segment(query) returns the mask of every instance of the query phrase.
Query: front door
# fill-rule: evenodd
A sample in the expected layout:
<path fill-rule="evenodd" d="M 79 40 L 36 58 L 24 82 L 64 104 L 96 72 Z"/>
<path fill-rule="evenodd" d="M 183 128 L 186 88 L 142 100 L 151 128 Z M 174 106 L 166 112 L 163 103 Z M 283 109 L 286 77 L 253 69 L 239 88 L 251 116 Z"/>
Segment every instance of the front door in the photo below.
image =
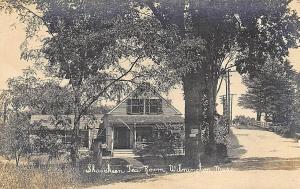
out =
<path fill-rule="evenodd" d="M 114 148 L 117 149 L 129 149 L 130 147 L 130 130 L 126 127 L 115 127 L 114 134 Z"/>

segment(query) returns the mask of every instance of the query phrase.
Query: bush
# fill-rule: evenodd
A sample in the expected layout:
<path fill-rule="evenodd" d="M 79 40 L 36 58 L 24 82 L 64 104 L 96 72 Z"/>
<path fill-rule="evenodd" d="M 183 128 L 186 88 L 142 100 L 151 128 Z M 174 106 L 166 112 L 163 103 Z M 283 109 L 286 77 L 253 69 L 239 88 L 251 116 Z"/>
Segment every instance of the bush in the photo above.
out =
<path fill-rule="evenodd" d="M 241 125 L 242 126 L 254 126 L 256 122 L 256 120 L 255 119 L 247 116 L 247 117 L 243 115 L 238 115 L 240 116 L 236 116 L 233 120 L 233 124 Z"/>
<path fill-rule="evenodd" d="M 141 143 L 142 144 L 137 143 L 135 150 L 135 153 L 140 156 L 151 155 L 157 156 L 161 156 L 165 158 L 168 156 L 175 155 L 182 155 L 177 153 L 178 149 L 183 148 L 183 141 L 184 143 L 183 136 L 184 138 L 183 133 L 173 133 L 170 131 L 160 131 L 160 136 L 162 137 L 155 137 L 152 142 L 146 145 Z"/>
<path fill-rule="evenodd" d="M 277 134 L 284 137 L 290 137 L 291 135 L 291 128 L 288 126 L 284 126 L 284 124 L 280 125 L 281 124 L 271 124 L 269 130 L 276 133 Z"/>

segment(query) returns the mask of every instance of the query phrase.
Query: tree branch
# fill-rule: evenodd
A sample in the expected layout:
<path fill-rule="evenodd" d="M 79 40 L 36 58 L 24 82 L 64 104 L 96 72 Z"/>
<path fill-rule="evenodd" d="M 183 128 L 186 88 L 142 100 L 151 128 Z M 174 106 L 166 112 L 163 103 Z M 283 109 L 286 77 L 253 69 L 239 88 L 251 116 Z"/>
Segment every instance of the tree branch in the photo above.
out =
<path fill-rule="evenodd" d="M 221 88 L 224 78 L 222 77 L 221 76 L 221 81 L 220 82 L 217 90 L 217 94 L 218 94 Z"/>
<path fill-rule="evenodd" d="M 20 8 L 18 9 L 22 9 L 26 11 L 26 12 L 31 14 L 35 17 L 41 20 L 48 29 L 49 30 L 49 28 L 48 24 L 43 17 L 39 15 L 30 9 L 28 8 L 18 1 L 17 0 L 17 5 L 13 6 L 14 7 L 17 9 Z M 49 31 L 49 34 L 53 36 L 53 34 Z"/>
<path fill-rule="evenodd" d="M 167 22 L 166 20 L 160 12 L 159 14 L 159 11 L 154 5 L 153 1 L 149 0 L 146 0 L 145 3 L 150 9 L 154 15 L 161 23 L 161 24 L 165 26 L 166 24 L 167 26 Z"/>
<path fill-rule="evenodd" d="M 118 81 L 119 81 L 124 77 L 131 72 L 134 67 L 142 57 L 143 56 L 138 56 L 140 57 L 137 57 L 135 61 L 131 64 L 130 68 L 124 73 L 122 75 L 115 79 L 102 89 L 101 92 L 100 92 L 96 95 L 92 97 L 87 100 L 86 101 L 82 106 L 83 107 L 80 112 L 79 115 L 79 117 L 83 115 L 84 111 L 85 113 L 89 107 L 97 100 L 98 100 L 101 95 L 106 92 L 106 90 L 110 87 L 115 83 Z M 87 101 L 92 100 L 89 102 Z"/>

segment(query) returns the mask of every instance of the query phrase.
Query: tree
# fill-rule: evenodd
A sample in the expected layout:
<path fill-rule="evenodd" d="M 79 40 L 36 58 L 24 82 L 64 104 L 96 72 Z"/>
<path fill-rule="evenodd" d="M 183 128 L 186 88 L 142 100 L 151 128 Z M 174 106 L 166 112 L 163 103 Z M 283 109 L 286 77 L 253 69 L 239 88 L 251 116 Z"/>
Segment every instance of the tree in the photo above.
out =
<path fill-rule="evenodd" d="M 261 121 L 261 116 L 263 112 L 266 112 L 267 105 L 266 104 L 266 99 L 263 93 L 264 91 L 264 87 L 259 79 L 255 78 L 249 79 L 249 77 L 245 76 L 242 78 L 243 84 L 247 86 L 247 90 L 246 94 L 242 94 L 242 95 L 239 99 L 239 106 L 241 106 L 247 109 L 250 109 L 255 110 L 257 115 L 256 118 L 257 121 Z"/>
<path fill-rule="evenodd" d="M 300 74 L 298 73 L 296 73 L 295 78 L 296 83 L 295 100 L 295 126 L 296 124 L 295 128 L 295 132 L 299 133 L 300 131 Z"/>
<path fill-rule="evenodd" d="M 233 1 L 202 1 L 192 0 L 188 1 L 180 0 L 173 1 L 161 0 L 145 0 L 140 2 L 142 8 L 146 7 L 148 9 L 140 14 L 147 13 L 149 19 L 153 20 L 149 23 L 154 23 L 156 31 L 151 39 L 148 35 L 146 40 L 152 40 L 155 48 L 147 49 L 149 57 L 161 67 L 163 67 L 162 75 L 171 76 L 171 84 L 182 81 L 185 98 L 186 155 L 192 166 L 197 166 L 203 157 L 201 157 L 204 151 L 214 162 L 215 150 L 214 121 L 215 106 L 218 84 L 221 75 L 232 67 L 236 67 L 239 72 L 252 74 L 256 72 L 268 57 L 276 58 L 282 63 L 288 53 L 288 48 L 295 46 L 299 37 L 299 19 L 295 12 L 288 7 L 290 0 L 262 1 L 249 0 Z M 192 129 L 197 129 L 201 134 L 196 138 L 189 137 Z M 234 61 L 226 61 L 233 58 Z"/>
<path fill-rule="evenodd" d="M 24 43 L 22 57 L 27 60 L 33 60 L 40 64 L 45 58 L 47 61 L 47 72 L 60 78 L 69 80 L 69 84 L 72 94 L 72 111 L 75 115 L 71 153 L 71 158 L 74 166 L 77 164 L 79 140 L 79 129 L 80 119 L 96 101 L 103 99 L 114 99 L 120 94 L 116 91 L 125 89 L 119 87 L 118 82 L 131 82 L 132 79 L 129 74 L 139 62 L 143 60 L 144 56 L 136 49 L 134 44 L 131 46 L 127 45 L 126 36 L 131 34 L 125 32 L 131 25 L 136 15 L 129 1 L 120 0 L 114 1 L 103 0 L 99 1 L 82 0 L 68 1 L 63 0 L 47 1 L 36 0 L 28 1 L 15 1 L 5 0 L 5 7 L 7 11 L 16 10 L 20 16 L 20 20 L 27 24 L 27 39 Z M 36 49 L 30 49 L 27 44 L 29 40 L 37 34 L 41 27 L 45 27 L 49 36 L 42 40 L 42 48 Z M 28 8 L 35 5 L 35 10 Z"/>
<path fill-rule="evenodd" d="M 16 165 L 17 166 L 19 166 L 20 158 L 26 156 L 30 149 L 29 141 L 28 132 L 30 117 L 28 114 L 22 113 L 17 110 L 14 111 L 9 113 L 7 117 L 7 121 L 5 124 L 1 124 L 0 131 L 0 141 L 1 145 L 0 149 L 0 153 L 6 157 L 10 159 L 15 159 Z"/>
<path fill-rule="evenodd" d="M 6 92 L 10 97 L 9 104 L 14 106 L 18 109 L 25 109 L 30 115 L 35 114 L 41 114 L 45 115 L 48 114 L 52 115 L 63 114 L 71 114 L 72 110 L 70 106 L 72 103 L 72 95 L 69 89 L 65 87 L 60 86 L 60 80 L 56 78 L 52 78 L 44 79 L 38 78 L 37 74 L 31 67 L 23 71 L 23 75 L 16 77 L 8 79 L 8 89 Z"/>
<path fill-rule="evenodd" d="M 198 166 L 204 151 L 214 162 L 216 151 L 214 127 L 215 106 L 218 84 L 221 75 L 227 70 L 235 66 L 240 73 L 254 74 L 268 57 L 276 58 L 282 63 L 288 53 L 288 48 L 296 45 L 299 35 L 299 19 L 295 12 L 288 8 L 289 0 L 262 1 L 258 0 L 219 1 L 179 0 L 133 0 L 131 1 L 100 1 L 89 3 L 82 1 L 53 1 L 49 2 L 33 1 L 38 5 L 37 8 L 43 13 L 40 21 L 45 24 L 53 35 L 45 47 L 58 47 L 56 48 L 44 48 L 46 56 L 58 70 L 62 77 L 68 78 L 75 91 L 80 91 L 80 84 L 99 70 L 104 70 L 114 64 L 95 64 L 94 60 L 111 60 L 95 62 L 115 63 L 121 57 L 137 58 L 132 63 L 129 70 L 145 56 L 149 57 L 156 65 L 151 77 L 157 76 L 158 83 L 169 84 L 182 83 L 185 96 L 185 120 L 187 141 L 186 146 L 186 156 L 192 166 Z M 91 105 L 94 99 L 98 99 L 111 85 L 104 82 L 101 92 L 84 105 Z M 28 9 L 12 1 L 7 0 L 17 9 L 28 13 Z M 197 138 L 189 137 L 192 129 L 197 129 L 200 133 Z M 102 74 L 100 81 L 111 79 L 111 75 Z M 90 54 L 86 47 L 92 42 L 96 45 L 88 49 L 95 53 Z M 74 93 L 76 98 L 76 108 L 80 107 L 78 95 Z M 88 108 L 76 109 L 77 121 L 80 116 L 79 110 L 84 110 Z M 94 37 L 101 33 L 106 38 L 94 38 Z M 225 62 L 229 60 L 235 59 L 233 65 Z M 121 77 L 114 77 L 113 85 Z M 76 136 L 78 125 L 74 128 L 74 136 Z M 32 21 L 29 25 L 33 26 L 38 21 Z M 135 23 L 132 27 L 128 27 L 127 23 Z M 74 151 L 76 153 L 76 140 L 74 140 Z M 116 11 L 119 19 L 114 21 Z M 30 15 L 37 15 L 30 10 Z M 122 10 L 127 10 L 125 15 Z M 120 36 L 117 41 L 115 36 Z M 75 71 L 70 72 L 69 68 Z M 91 31 L 89 26 L 93 26 Z M 113 50 L 118 50 L 116 54 Z"/>
<path fill-rule="evenodd" d="M 3 91 L 1 94 L 1 101 L 5 106 L 5 118 L 1 127 L 1 153 L 9 158 L 15 158 L 17 167 L 19 164 L 20 158 L 32 152 L 35 146 L 31 144 L 29 135 L 31 131 L 35 129 L 36 126 L 30 123 L 31 114 L 54 114 L 52 115 L 62 114 L 70 112 L 68 104 L 70 103 L 70 93 L 66 88 L 60 87 L 57 81 L 53 79 L 43 80 L 38 79 L 35 73 L 32 69 L 25 69 L 22 75 L 8 80 L 8 90 Z M 51 136 L 50 138 L 44 137 L 40 137 L 40 142 L 42 142 L 44 146 L 50 147 L 47 152 L 51 155 L 56 155 L 58 150 L 55 145 L 49 145 L 52 144 L 57 144 L 57 136 Z"/>
<path fill-rule="evenodd" d="M 243 82 L 247 88 L 247 92 L 240 97 L 239 101 L 239 105 L 243 106 L 243 107 L 255 110 L 257 113 L 257 120 L 260 121 L 261 114 L 265 113 L 267 119 L 271 116 L 273 123 L 287 124 L 291 124 L 294 110 L 295 92 L 296 83 L 295 82 L 295 72 L 289 62 L 285 62 L 284 64 L 274 61 L 269 60 L 256 74 L 251 77 L 247 76 L 243 77 Z"/>

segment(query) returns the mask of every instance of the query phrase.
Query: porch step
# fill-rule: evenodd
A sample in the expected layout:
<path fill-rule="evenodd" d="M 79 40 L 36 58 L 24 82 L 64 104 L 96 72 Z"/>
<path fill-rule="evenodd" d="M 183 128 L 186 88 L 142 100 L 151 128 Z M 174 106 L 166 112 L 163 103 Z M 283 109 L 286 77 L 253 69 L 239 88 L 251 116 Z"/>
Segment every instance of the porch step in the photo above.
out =
<path fill-rule="evenodd" d="M 136 156 L 133 151 L 132 149 L 117 149 L 113 151 L 113 157 L 136 157 Z"/>

